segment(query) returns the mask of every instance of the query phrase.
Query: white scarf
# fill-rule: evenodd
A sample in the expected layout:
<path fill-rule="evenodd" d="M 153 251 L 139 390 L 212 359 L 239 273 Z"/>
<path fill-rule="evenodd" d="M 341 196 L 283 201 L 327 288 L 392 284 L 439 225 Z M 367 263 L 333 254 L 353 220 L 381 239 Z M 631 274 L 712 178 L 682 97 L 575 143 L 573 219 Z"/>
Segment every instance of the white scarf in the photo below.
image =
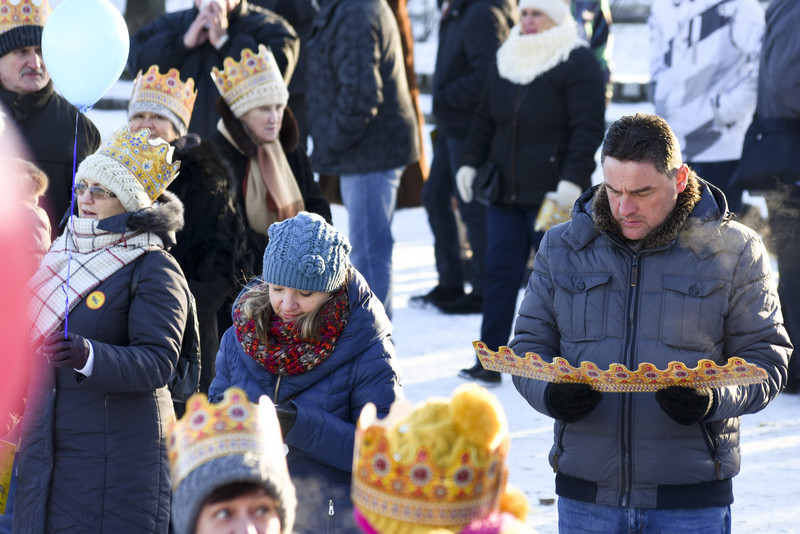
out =
<path fill-rule="evenodd" d="M 497 66 L 500 77 L 518 85 L 526 85 L 543 73 L 548 71 L 559 64 L 567 60 L 572 50 L 587 44 L 578 37 L 576 23 L 570 17 L 567 22 L 540 33 L 522 35 L 520 23 L 513 27 L 508 38 L 500 47 L 497 52 Z"/>
<path fill-rule="evenodd" d="M 28 309 L 28 317 L 32 324 L 31 340 L 35 340 L 54 331 L 68 314 L 66 298 L 69 294 L 69 311 L 86 297 L 90 291 L 118 270 L 149 250 L 164 247 L 161 238 L 151 232 L 132 231 L 121 234 L 97 229 L 98 220 L 80 218 L 73 216 L 69 220 L 63 233 L 55 241 L 43 259 L 36 272 L 28 283 L 31 294 L 31 303 Z M 66 283 L 69 274 L 68 290 Z"/>

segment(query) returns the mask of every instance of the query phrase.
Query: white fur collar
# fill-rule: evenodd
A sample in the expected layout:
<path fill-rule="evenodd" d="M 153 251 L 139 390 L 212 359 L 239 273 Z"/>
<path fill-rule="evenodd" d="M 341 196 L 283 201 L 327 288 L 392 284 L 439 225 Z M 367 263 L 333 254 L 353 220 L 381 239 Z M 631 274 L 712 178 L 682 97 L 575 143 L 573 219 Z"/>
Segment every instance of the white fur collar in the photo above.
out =
<path fill-rule="evenodd" d="M 587 44 L 578 37 L 575 21 L 569 21 L 541 33 L 525 35 L 521 35 L 521 28 L 519 24 L 512 28 L 509 37 L 500 47 L 497 52 L 497 66 L 500 77 L 516 84 L 525 85 L 532 81 L 541 74 L 548 71 L 560 63 L 566 61 L 572 51 L 576 48 Z"/>

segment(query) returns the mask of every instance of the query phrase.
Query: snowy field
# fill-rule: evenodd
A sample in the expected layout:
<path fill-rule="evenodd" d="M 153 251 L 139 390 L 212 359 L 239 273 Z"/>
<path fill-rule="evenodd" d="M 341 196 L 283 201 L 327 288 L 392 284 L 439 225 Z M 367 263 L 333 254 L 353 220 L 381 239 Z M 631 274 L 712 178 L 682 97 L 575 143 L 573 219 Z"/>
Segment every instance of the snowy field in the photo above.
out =
<path fill-rule="evenodd" d="M 397 211 L 393 226 L 396 243 L 394 253 L 394 339 L 403 376 L 405 395 L 412 402 L 419 402 L 430 396 L 448 396 L 463 381 L 456 376 L 459 369 L 472 365 L 474 358 L 471 342 L 478 338 L 480 315 L 448 316 L 432 310 L 420 310 L 407 307 L 409 297 L 429 291 L 437 282 L 433 252 L 433 239 L 422 207 Z M 742 471 L 734 480 L 733 533 L 800 533 L 800 397 L 782 394 L 763 412 L 742 418 Z M 504 377 L 503 384 L 493 390 L 502 403 L 508 416 L 512 437 L 510 457 L 510 482 L 525 492 L 531 507 L 528 524 L 541 534 L 557 533 L 557 521 L 553 473 L 546 460 L 552 441 L 552 420 L 533 411 L 517 393 L 508 377 Z M 619 25 L 615 48 L 615 62 L 618 72 L 633 76 L 646 74 L 646 34 L 641 25 Z M 90 110 L 89 115 L 105 137 L 124 120 L 124 111 Z M 435 58 L 435 42 L 417 43 L 416 54 L 417 67 L 420 72 L 431 72 Z M 607 113 L 608 121 L 635 111 L 653 112 L 649 103 L 612 104 Z M 347 212 L 340 206 L 334 206 L 334 225 L 347 233 Z M 130 85 L 120 84 L 113 89 L 126 98 L 130 92 Z M 181 0 L 169 0 L 168 7 L 178 9 Z M 429 99 L 423 98 L 423 107 L 429 109 Z M 594 175 L 595 183 L 601 179 L 599 172 Z M 430 160 L 430 144 L 426 151 Z"/>

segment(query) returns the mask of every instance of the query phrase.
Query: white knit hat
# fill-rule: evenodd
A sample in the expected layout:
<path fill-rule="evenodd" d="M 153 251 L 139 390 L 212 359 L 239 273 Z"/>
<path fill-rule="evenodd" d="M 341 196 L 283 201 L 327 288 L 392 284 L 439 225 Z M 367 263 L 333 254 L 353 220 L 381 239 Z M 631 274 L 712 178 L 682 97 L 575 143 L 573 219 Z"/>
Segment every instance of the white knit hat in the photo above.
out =
<path fill-rule="evenodd" d="M 570 12 L 570 5 L 564 0 L 519 0 L 518 10 L 521 12 L 524 9 L 536 9 L 544 13 L 557 25 L 561 24 Z"/>

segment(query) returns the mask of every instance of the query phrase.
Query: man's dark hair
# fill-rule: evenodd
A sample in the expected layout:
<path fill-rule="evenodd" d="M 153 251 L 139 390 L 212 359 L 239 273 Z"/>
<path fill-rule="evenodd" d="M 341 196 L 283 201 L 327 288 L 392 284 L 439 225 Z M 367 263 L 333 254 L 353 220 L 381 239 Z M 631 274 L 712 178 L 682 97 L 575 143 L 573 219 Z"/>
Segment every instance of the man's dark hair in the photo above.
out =
<path fill-rule="evenodd" d="M 681 150 L 677 138 L 665 120 L 657 115 L 638 113 L 634 115 L 624 116 L 613 123 L 608 130 L 602 145 L 601 158 L 601 164 L 607 156 L 620 161 L 631 162 L 649 162 L 653 164 L 658 172 L 672 176 L 682 163 Z"/>
<path fill-rule="evenodd" d="M 203 506 L 237 498 L 257 490 L 265 490 L 270 497 L 275 498 L 264 486 L 251 482 L 240 481 L 224 485 L 217 488 L 209 495 L 203 503 Z"/>

